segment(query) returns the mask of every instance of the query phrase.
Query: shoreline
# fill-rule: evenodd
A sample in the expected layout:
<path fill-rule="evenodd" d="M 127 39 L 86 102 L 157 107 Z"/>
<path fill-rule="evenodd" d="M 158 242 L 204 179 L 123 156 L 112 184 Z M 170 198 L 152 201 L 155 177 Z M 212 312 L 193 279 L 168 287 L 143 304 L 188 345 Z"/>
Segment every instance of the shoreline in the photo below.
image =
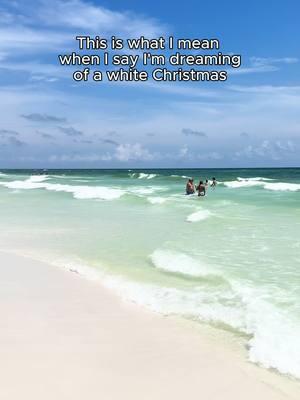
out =
<path fill-rule="evenodd" d="M 2 314 L 0 334 L 0 370 L 3 382 L 1 386 L 2 397 L 6 399 L 67 399 L 98 398 L 102 396 L 106 399 L 179 399 L 200 396 L 207 399 L 260 399 L 269 400 L 298 399 L 300 395 L 300 382 L 256 366 L 246 361 L 240 352 L 221 342 L 217 334 L 210 337 L 211 329 L 195 323 L 174 317 L 164 317 L 132 303 L 124 301 L 103 285 L 86 279 L 80 274 L 22 256 L 0 252 L 0 309 Z"/>

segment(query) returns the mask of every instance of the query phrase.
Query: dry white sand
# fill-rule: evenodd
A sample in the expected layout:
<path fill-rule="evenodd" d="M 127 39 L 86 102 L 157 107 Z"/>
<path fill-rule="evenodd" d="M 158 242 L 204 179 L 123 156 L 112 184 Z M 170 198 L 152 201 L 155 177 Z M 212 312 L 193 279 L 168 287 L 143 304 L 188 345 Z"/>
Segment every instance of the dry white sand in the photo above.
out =
<path fill-rule="evenodd" d="M 207 335 L 214 330 L 203 329 L 176 319 L 163 317 L 147 311 L 135 305 L 123 302 L 111 292 L 98 284 L 87 281 L 78 275 L 42 263 L 12 255 L 0 254 L 0 400 L 71 400 L 116 399 L 120 400 L 193 399 L 215 400 L 300 399 L 300 384 L 246 362 L 237 349 Z"/>

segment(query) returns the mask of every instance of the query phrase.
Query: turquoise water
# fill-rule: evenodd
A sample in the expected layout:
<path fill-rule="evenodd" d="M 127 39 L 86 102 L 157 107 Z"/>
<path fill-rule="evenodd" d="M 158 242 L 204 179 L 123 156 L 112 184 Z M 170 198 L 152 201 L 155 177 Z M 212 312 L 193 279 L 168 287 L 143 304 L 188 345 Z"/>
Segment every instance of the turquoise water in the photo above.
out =
<path fill-rule="evenodd" d="M 124 297 L 164 314 L 174 314 L 209 323 L 243 336 L 247 342 L 249 359 L 266 367 L 271 367 L 299 378 L 300 374 L 300 169 L 172 170 L 100 170 L 2 171 L 0 177 L 1 249 L 28 254 L 78 271 L 95 280 L 98 276 Z M 190 175 L 196 180 L 217 177 L 218 187 L 208 189 L 207 197 L 184 196 L 185 182 Z"/>

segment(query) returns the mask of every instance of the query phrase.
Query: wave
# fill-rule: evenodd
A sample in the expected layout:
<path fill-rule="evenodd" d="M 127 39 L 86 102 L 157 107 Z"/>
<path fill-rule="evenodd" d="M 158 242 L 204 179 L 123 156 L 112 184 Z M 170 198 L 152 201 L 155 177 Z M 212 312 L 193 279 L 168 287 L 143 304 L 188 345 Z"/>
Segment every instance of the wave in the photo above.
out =
<path fill-rule="evenodd" d="M 227 181 L 223 182 L 224 185 L 230 188 L 236 188 L 249 187 L 260 186 L 264 186 L 265 182 L 256 180 L 241 179 L 239 180 L 231 181 Z"/>
<path fill-rule="evenodd" d="M 192 178 L 184 175 L 172 175 L 169 177 L 176 178 L 185 179 L 189 179 Z"/>
<path fill-rule="evenodd" d="M 245 283 L 231 281 L 229 285 L 217 286 L 205 291 L 202 287 L 194 287 L 187 290 L 170 287 L 162 287 L 154 284 L 130 281 L 126 278 L 105 273 L 103 268 L 98 269 L 90 266 L 80 260 L 56 260 L 51 263 L 80 274 L 92 281 L 98 281 L 125 299 L 164 315 L 177 315 L 217 325 L 227 326 L 247 335 L 249 360 L 264 367 L 277 369 L 279 372 L 300 378 L 300 322 L 290 317 L 287 310 L 278 308 L 266 300 L 273 296 L 265 291 L 250 287 Z M 189 256 L 179 252 L 163 250 L 156 250 L 151 256 L 152 261 L 156 268 L 169 272 L 181 273 L 189 276 L 200 277 L 215 274 L 211 269 Z"/>
<path fill-rule="evenodd" d="M 195 277 L 206 277 L 209 275 L 217 275 L 211 269 L 193 258 L 183 253 L 173 251 L 156 249 L 151 255 L 150 258 L 153 264 L 157 269 L 169 272 L 182 274 L 183 275 Z"/>
<path fill-rule="evenodd" d="M 138 179 L 152 179 L 156 177 L 157 175 L 158 174 L 153 174 L 139 173 Z"/>
<path fill-rule="evenodd" d="M 299 191 L 300 189 L 300 184 L 291 183 L 277 182 L 275 183 L 266 183 L 264 186 L 264 188 L 268 190 L 279 191 Z"/>
<path fill-rule="evenodd" d="M 158 176 L 157 174 L 151 173 L 150 174 L 144 173 L 131 173 L 129 174 L 130 178 L 145 179 L 152 179 Z"/>
<path fill-rule="evenodd" d="M 148 197 L 147 200 L 152 204 L 162 204 L 166 202 L 167 200 L 166 198 L 160 197 Z"/>
<path fill-rule="evenodd" d="M 300 184 L 295 183 L 281 182 L 269 182 L 273 179 L 265 178 L 258 177 L 256 178 L 238 178 L 234 181 L 226 181 L 222 183 L 229 188 L 234 188 L 251 187 L 258 186 L 263 188 L 267 190 L 278 191 L 291 191 L 295 192 L 300 190 Z"/>
<path fill-rule="evenodd" d="M 76 186 L 61 184 L 56 184 L 45 182 L 48 178 L 48 176 L 32 176 L 26 180 L 22 181 L 0 182 L 1 185 L 11 189 L 21 189 L 25 190 L 36 189 L 43 189 L 51 191 L 60 192 L 72 193 L 74 198 L 79 199 L 91 199 L 112 200 L 120 198 L 121 196 L 125 194 L 125 191 L 120 189 L 110 188 L 103 186 Z"/>
<path fill-rule="evenodd" d="M 267 368 L 274 368 L 282 373 L 292 375 L 300 379 L 300 343 L 299 339 L 300 331 L 300 321 L 292 316 L 288 309 L 280 309 L 266 299 L 274 297 L 273 291 L 269 294 L 254 288 L 245 286 L 235 282 L 233 288 L 239 296 L 244 312 L 242 320 L 241 331 L 250 335 L 249 346 L 249 357 L 250 361 L 257 363 Z M 282 297 L 278 288 L 277 296 Z"/>
<path fill-rule="evenodd" d="M 223 327 L 225 326 L 247 335 L 249 360 L 266 368 L 273 368 L 285 374 L 300 378 L 300 343 L 299 339 L 300 331 L 299 321 L 294 321 L 286 314 L 273 305 L 264 300 L 265 293 L 251 290 L 245 286 L 242 291 L 236 291 L 232 288 L 218 288 L 207 291 L 200 287 L 187 290 L 170 287 L 160 287 L 155 285 L 131 282 L 124 279 L 107 278 L 104 283 L 110 288 L 126 299 L 165 315 L 178 315 Z M 184 269 L 184 274 L 197 273 L 193 268 L 198 268 L 194 263 L 190 265 L 190 257 L 186 257 L 184 261 L 188 260 L 188 270 L 182 261 L 180 269 Z M 180 273 L 173 263 L 164 263 L 163 270 Z"/>
<path fill-rule="evenodd" d="M 72 185 L 48 182 L 49 176 L 43 175 L 34 175 L 25 180 L 8 182 L 0 182 L 1 185 L 11 189 L 21 189 L 25 190 L 36 189 L 42 189 L 57 192 L 61 192 L 72 193 L 74 198 L 79 199 L 90 199 L 113 200 L 118 199 L 122 196 L 127 193 L 139 196 L 150 195 L 156 192 L 165 190 L 165 188 L 156 186 L 140 187 L 136 187 L 124 189 L 101 186 L 76 185 Z M 152 200 L 157 203 L 161 200 Z"/>
<path fill-rule="evenodd" d="M 217 324 L 225 324 L 249 336 L 248 347 L 249 360 L 264 367 L 277 369 L 279 372 L 300 378 L 300 320 L 293 317 L 289 309 L 280 308 L 272 303 L 273 291 L 270 295 L 263 289 L 257 289 L 250 287 L 245 283 L 230 281 L 230 285 L 207 291 L 197 287 L 188 291 L 171 288 L 154 289 L 152 286 L 147 294 L 147 289 L 135 294 L 142 302 L 157 311 L 166 314 L 177 314 L 194 318 L 198 318 L 202 321 Z M 215 271 L 186 254 L 171 251 L 157 250 L 150 257 L 156 268 L 165 271 L 196 277 L 201 277 L 209 275 L 215 275 Z"/>
<path fill-rule="evenodd" d="M 129 189 L 129 192 L 133 194 L 142 195 L 147 195 L 152 194 L 158 190 L 159 190 L 159 188 L 151 187 L 143 187 L 139 188 L 133 188 Z"/>
<path fill-rule="evenodd" d="M 237 177 L 237 180 L 242 181 L 246 180 L 249 181 L 272 181 L 275 179 L 261 177 L 257 177 L 245 178 Z"/>
<path fill-rule="evenodd" d="M 187 222 L 196 222 L 204 220 L 210 217 L 212 214 L 209 210 L 201 209 L 203 210 L 199 210 L 189 215 L 186 219 Z"/>
<path fill-rule="evenodd" d="M 98 187 L 78 186 L 70 186 L 66 188 L 62 188 L 62 191 L 67 191 L 65 192 L 73 193 L 73 197 L 77 199 L 91 199 L 112 200 L 118 199 L 126 193 L 120 189 L 116 189 L 104 187 Z M 60 187 L 52 190 L 60 191 Z M 69 186 L 67 185 L 61 185 L 64 186 Z"/>
<path fill-rule="evenodd" d="M 29 182 L 34 182 L 32 183 L 39 182 L 43 182 L 50 178 L 49 177 L 48 175 L 32 175 L 31 177 L 26 180 Z"/>

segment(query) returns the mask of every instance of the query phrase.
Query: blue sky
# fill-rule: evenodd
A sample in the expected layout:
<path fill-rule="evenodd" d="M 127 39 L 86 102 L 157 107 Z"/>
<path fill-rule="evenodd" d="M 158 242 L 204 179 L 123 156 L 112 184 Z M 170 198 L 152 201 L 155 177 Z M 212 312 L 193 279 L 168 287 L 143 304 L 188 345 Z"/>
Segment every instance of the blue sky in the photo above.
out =
<path fill-rule="evenodd" d="M 249 2 L 217 0 L 213 2 L 191 1 L 184 3 L 177 1 L 130 1 L 40 0 L 28 1 L 0 0 L 0 168 L 125 168 L 166 167 L 239 167 L 299 166 L 300 134 L 300 82 L 299 75 L 300 3 L 296 1 L 255 1 Z M 190 38 L 219 38 L 222 52 L 242 54 L 242 67 L 230 73 L 227 83 L 180 82 L 164 83 L 73 83 L 70 70 L 58 64 L 58 54 L 76 51 L 75 35 L 134 37 L 142 35 L 153 38 L 161 35 Z"/>

